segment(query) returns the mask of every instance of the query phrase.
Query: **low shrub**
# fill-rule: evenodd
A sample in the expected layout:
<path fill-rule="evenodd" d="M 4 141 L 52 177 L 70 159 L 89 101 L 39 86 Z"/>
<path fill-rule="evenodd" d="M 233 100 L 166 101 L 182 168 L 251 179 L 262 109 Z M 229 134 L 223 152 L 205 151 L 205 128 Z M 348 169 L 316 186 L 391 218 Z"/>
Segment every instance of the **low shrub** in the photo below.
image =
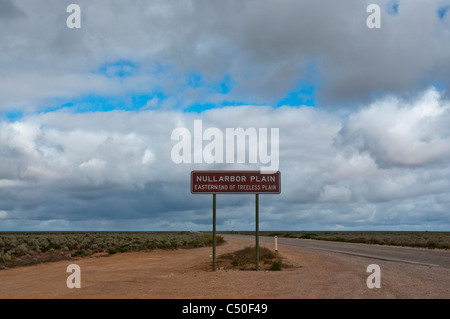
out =
<path fill-rule="evenodd" d="M 318 234 L 314 233 L 307 233 L 303 235 L 299 238 L 308 239 L 316 239 L 318 238 Z"/>
<path fill-rule="evenodd" d="M 273 261 L 269 269 L 269 270 L 274 271 L 280 271 L 282 268 L 282 263 L 281 259 L 276 259 L 278 260 Z"/>
<path fill-rule="evenodd" d="M 247 270 L 256 269 L 256 247 L 255 246 L 251 247 L 246 247 L 240 250 L 236 251 L 232 253 L 224 254 L 218 258 L 218 262 L 226 268 L 237 268 L 241 270 Z M 259 265 L 261 270 L 281 270 L 283 266 L 288 266 L 283 264 L 280 256 L 266 247 L 260 247 L 259 254 Z"/>

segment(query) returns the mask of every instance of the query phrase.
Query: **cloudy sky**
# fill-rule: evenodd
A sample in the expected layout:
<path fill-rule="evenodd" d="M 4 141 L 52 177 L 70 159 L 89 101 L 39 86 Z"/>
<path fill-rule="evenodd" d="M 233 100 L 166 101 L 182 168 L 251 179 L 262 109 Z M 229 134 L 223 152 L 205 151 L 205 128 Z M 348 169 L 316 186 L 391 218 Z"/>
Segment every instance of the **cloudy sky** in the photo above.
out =
<path fill-rule="evenodd" d="M 281 195 L 260 195 L 260 230 L 450 230 L 450 0 L 190 0 L 85 0 L 0 0 L 0 230 L 211 230 L 212 195 L 194 195 L 190 193 L 190 171 L 204 169 L 252 169 L 251 164 L 176 164 L 171 160 L 172 130 L 181 127 L 192 129 L 195 120 L 202 120 L 203 128 L 279 128 L 279 157 L 282 180 Z M 217 197 L 219 230 L 254 229 L 254 195 L 222 195 Z M 368 29 L 366 8 L 373 2 L 381 7 L 381 29 Z M 66 7 L 72 3 L 80 4 L 81 28 L 68 29 Z"/>

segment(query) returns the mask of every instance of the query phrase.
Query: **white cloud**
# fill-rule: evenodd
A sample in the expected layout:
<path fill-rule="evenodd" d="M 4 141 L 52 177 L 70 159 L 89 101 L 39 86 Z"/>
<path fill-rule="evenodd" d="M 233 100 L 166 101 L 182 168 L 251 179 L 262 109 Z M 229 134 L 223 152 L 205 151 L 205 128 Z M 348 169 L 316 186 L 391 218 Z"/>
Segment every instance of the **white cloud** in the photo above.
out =
<path fill-rule="evenodd" d="M 280 129 L 280 169 L 282 176 L 282 194 L 261 197 L 264 228 L 313 228 L 330 229 L 340 225 L 349 228 L 410 228 L 445 229 L 450 223 L 444 212 L 449 209 L 450 175 L 448 149 L 450 138 L 448 126 L 448 102 L 430 89 L 412 103 L 397 99 L 384 99 L 354 112 L 347 118 L 335 113 L 313 108 L 230 107 L 212 110 L 198 114 L 167 111 L 119 112 L 73 114 L 60 111 L 34 115 L 15 122 L 0 121 L 0 207 L 15 216 L 13 228 L 43 225 L 40 221 L 59 220 L 55 225 L 69 229 L 88 227 L 121 227 L 126 219 L 126 227 L 141 229 L 144 221 L 152 228 L 175 224 L 210 229 L 210 204 L 208 196 L 192 195 L 189 190 L 190 171 L 194 169 L 231 169 L 228 164 L 174 164 L 170 157 L 172 145 L 171 131 L 179 126 L 193 130 L 194 119 L 202 119 L 204 128 L 215 127 L 224 130 L 228 127 L 275 127 Z M 252 228 L 252 218 L 241 219 L 253 206 L 249 196 L 219 196 L 220 208 L 223 212 L 219 225 L 240 225 L 243 229 Z M 254 169 L 253 165 L 233 164 L 233 169 Z"/>
<path fill-rule="evenodd" d="M 2 210 L 0 210 L 0 219 L 6 219 L 8 215 L 8 213 L 6 211 Z"/>
<path fill-rule="evenodd" d="M 350 117 L 340 136 L 346 146 L 353 146 L 361 152 L 366 151 L 381 166 L 414 166 L 431 164 L 441 162 L 447 163 L 446 159 L 450 154 L 450 131 L 447 124 L 450 119 L 450 103 L 444 100 L 440 101 L 440 96 L 435 89 L 430 89 L 410 105 L 408 102 L 393 98 L 385 98 L 354 114 Z"/>
<path fill-rule="evenodd" d="M 79 166 L 80 169 L 97 170 L 105 169 L 106 163 L 105 161 L 94 158 L 93 158 L 88 161 L 81 164 Z"/>
<path fill-rule="evenodd" d="M 142 158 L 142 164 L 147 165 L 145 164 L 150 164 L 154 162 L 155 158 L 152 152 L 148 149 L 146 149 Z"/>
<path fill-rule="evenodd" d="M 343 186 L 339 186 L 325 185 L 323 189 L 323 192 L 320 194 L 319 201 L 330 202 L 348 202 L 351 198 L 351 191 L 347 188 Z"/>

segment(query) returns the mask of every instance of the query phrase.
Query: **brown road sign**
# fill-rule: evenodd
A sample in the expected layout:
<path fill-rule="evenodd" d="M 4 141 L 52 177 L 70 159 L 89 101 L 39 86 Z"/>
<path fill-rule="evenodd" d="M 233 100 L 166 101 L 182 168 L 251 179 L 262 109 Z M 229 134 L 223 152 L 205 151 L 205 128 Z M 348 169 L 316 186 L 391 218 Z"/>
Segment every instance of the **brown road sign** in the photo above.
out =
<path fill-rule="evenodd" d="M 263 174 L 259 171 L 191 171 L 191 193 L 196 194 L 280 194 L 281 190 L 281 177 L 279 171 L 269 174 Z"/>

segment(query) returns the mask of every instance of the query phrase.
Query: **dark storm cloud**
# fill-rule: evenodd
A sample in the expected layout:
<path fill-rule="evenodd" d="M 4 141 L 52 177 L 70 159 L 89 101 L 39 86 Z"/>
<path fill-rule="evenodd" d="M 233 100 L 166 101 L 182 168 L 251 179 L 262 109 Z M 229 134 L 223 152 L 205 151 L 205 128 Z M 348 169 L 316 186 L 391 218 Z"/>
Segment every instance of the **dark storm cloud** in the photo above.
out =
<path fill-rule="evenodd" d="M 13 19 L 26 17 L 26 14 L 14 4 L 12 0 L 0 0 L 0 19 Z"/>
<path fill-rule="evenodd" d="M 29 16 L 19 23 L 3 26 L 0 48 L 5 67 L 3 76 L 8 77 L 10 81 L 0 83 L 0 104 L 2 108 L 35 108 L 51 101 L 55 97 L 69 98 L 85 94 L 116 95 L 128 92 L 152 92 L 156 88 L 171 99 L 165 105 L 186 104 L 198 102 L 243 101 L 247 103 L 273 104 L 279 102 L 302 83 L 313 86 L 317 104 L 344 106 L 365 104 L 384 94 L 404 94 L 426 89 L 431 83 L 449 91 L 450 16 L 437 14 L 448 1 L 380 1 L 382 25 L 381 29 L 369 29 L 366 25 L 368 1 L 275 1 L 271 0 L 195 1 L 134 1 L 132 5 L 127 1 L 79 1 L 82 11 L 82 29 L 70 30 L 65 26 L 67 2 L 48 1 L 45 6 L 37 1 L 18 1 L 14 3 Z M 132 62 L 139 67 L 133 76 L 119 81 L 95 73 L 100 67 L 123 59 Z M 186 89 L 188 74 L 197 74 L 207 83 L 219 83 L 227 77 L 232 80 L 233 85 L 228 93 L 211 93 L 204 87 Z M 11 6 L 10 2 L 2 1 L 3 5 Z"/>

